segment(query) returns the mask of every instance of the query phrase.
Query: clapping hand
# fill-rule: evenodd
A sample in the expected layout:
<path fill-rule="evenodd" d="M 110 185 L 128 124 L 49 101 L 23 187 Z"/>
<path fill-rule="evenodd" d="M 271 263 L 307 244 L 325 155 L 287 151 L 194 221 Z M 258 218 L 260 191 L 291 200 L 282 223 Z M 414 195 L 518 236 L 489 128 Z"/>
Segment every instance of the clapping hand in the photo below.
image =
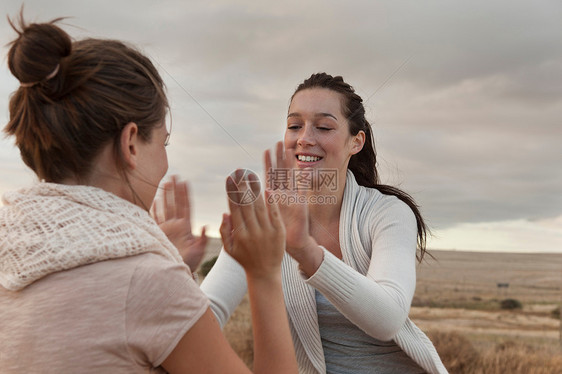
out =
<path fill-rule="evenodd" d="M 278 275 L 285 248 L 285 230 L 279 210 L 276 203 L 266 203 L 260 193 L 259 196 L 251 186 L 256 186 L 257 176 L 252 173 L 246 173 L 242 170 L 236 170 L 235 179 L 228 177 L 226 183 L 226 189 L 229 196 L 229 204 L 230 214 L 224 214 L 220 230 L 224 249 L 243 266 L 248 277 L 263 279 Z M 252 194 L 253 189 L 254 201 L 242 201 L 239 196 L 247 196 L 246 192 Z"/>
<path fill-rule="evenodd" d="M 164 183 L 164 192 L 159 198 L 155 199 L 151 211 L 152 216 L 171 242 L 175 245 L 183 259 L 193 272 L 197 269 L 205 253 L 205 249 L 207 242 L 207 237 L 203 226 L 200 237 L 192 235 L 191 222 L 189 192 L 187 182 L 180 182 L 176 176 L 172 176 L 171 181 Z"/>
<path fill-rule="evenodd" d="M 265 165 L 265 171 L 269 186 L 272 190 L 267 199 L 278 204 L 286 231 L 286 251 L 298 262 L 302 271 L 309 276 L 314 273 L 322 261 L 323 253 L 316 241 L 310 234 L 310 226 L 308 206 L 306 196 L 302 190 L 295 190 L 292 183 L 296 166 L 294 149 L 284 149 L 283 142 L 278 142 L 276 145 L 275 168 L 272 164 L 272 159 L 269 149 L 264 153 Z"/>
<path fill-rule="evenodd" d="M 292 177 L 294 179 L 295 161 L 295 155 L 293 150 L 285 150 L 281 141 L 276 144 L 275 167 L 272 164 L 272 158 L 269 150 L 265 151 L 264 157 L 265 161 L 265 172 L 272 191 L 268 199 L 278 203 L 283 219 L 286 230 L 286 238 L 287 252 L 294 257 L 299 257 L 299 251 L 305 250 L 310 241 L 308 205 L 304 202 L 306 196 L 300 191 L 293 189 Z M 288 175 L 290 180 L 277 180 L 282 175 Z"/>

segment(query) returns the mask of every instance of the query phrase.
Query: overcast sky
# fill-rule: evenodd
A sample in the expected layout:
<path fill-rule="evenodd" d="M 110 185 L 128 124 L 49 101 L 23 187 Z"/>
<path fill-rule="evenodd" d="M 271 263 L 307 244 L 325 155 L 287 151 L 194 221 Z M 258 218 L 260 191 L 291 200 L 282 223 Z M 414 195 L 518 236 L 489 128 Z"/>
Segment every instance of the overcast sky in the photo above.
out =
<path fill-rule="evenodd" d="M 282 139 L 289 98 L 298 84 L 312 73 L 323 71 L 344 77 L 365 100 L 368 118 L 372 122 L 383 182 L 401 187 L 416 198 L 434 233 L 430 248 L 501 251 L 562 252 L 562 12 L 561 1 L 282 1 L 148 1 L 38 1 L 26 0 L 25 13 L 27 20 L 42 21 L 69 15 L 64 27 L 74 38 L 90 37 L 117 38 L 133 43 L 152 58 L 166 82 L 172 106 L 173 130 L 168 152 L 171 170 L 191 182 L 196 230 L 203 225 L 216 234 L 222 213 L 227 210 L 224 178 L 238 166 L 261 172 L 263 151 Z M 23 165 L 11 138 L 0 140 L 0 192 L 32 184 L 35 176 Z M 7 124 L 8 97 L 19 85 L 7 68 L 5 46 L 0 74 L 0 119 Z M 3 15 L 17 15 L 22 1 L 3 0 L 0 6 Z M 4 47 L 14 36 L 6 21 L 0 21 L 0 42 Z"/>

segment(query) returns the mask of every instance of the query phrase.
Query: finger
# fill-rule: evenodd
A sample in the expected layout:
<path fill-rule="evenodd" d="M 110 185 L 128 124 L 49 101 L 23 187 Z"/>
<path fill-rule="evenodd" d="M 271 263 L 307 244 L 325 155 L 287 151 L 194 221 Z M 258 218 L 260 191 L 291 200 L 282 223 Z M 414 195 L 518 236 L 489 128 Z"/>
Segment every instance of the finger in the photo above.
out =
<path fill-rule="evenodd" d="M 259 227 L 258 219 L 256 209 L 257 204 L 259 205 L 260 200 L 259 195 L 256 200 L 253 202 L 239 205 L 240 211 L 245 225 L 248 230 L 252 233 L 256 231 Z M 249 178 L 253 175 L 251 174 L 244 178 L 238 186 L 243 195 L 252 193 L 250 184 L 247 178 Z"/>
<path fill-rule="evenodd" d="M 280 209 L 278 205 L 275 201 L 275 199 L 270 199 L 272 192 L 268 190 L 265 191 L 266 203 L 268 212 L 271 225 L 275 230 L 285 230 L 284 224 Z"/>
<path fill-rule="evenodd" d="M 232 225 L 231 216 L 225 213 L 223 215 L 221 224 L 219 230 L 224 249 L 230 254 L 232 251 L 232 245 L 233 241 L 232 238 Z"/>
<path fill-rule="evenodd" d="M 260 190 L 256 191 L 253 191 L 257 196 L 255 201 L 250 205 L 253 205 L 253 210 L 258 224 L 262 227 L 270 227 L 270 221 L 265 203 L 262 196 Z M 259 181 L 257 176 L 253 173 L 248 175 L 248 179 L 250 186 L 259 186 Z"/>
<path fill-rule="evenodd" d="M 156 198 L 153 202 L 151 209 L 151 215 L 155 221 L 158 225 L 161 223 L 158 212 L 159 206 L 158 200 Z"/>
<path fill-rule="evenodd" d="M 208 241 L 208 237 L 206 235 L 206 226 L 203 226 L 201 230 L 201 234 L 199 240 L 202 246 L 205 247 L 206 247 Z"/>
<path fill-rule="evenodd" d="M 242 214 L 240 210 L 239 198 L 240 192 L 237 185 L 234 181 L 230 175 L 226 180 L 226 189 L 228 196 L 228 202 L 230 213 L 230 217 L 232 228 L 235 229 L 244 228 L 244 220 Z"/>
<path fill-rule="evenodd" d="M 176 182 L 175 188 L 174 199 L 175 197 L 176 217 L 182 219 L 183 218 L 187 219 L 190 224 L 190 212 L 189 187 L 187 182 Z"/>
<path fill-rule="evenodd" d="M 174 210 L 173 203 L 171 202 L 172 198 L 173 190 L 173 183 L 171 182 L 166 182 L 164 185 L 163 213 L 165 221 L 169 220 L 173 218 L 175 213 Z"/>
<path fill-rule="evenodd" d="M 245 175 L 245 173 L 244 169 L 236 169 L 234 173 L 234 176 L 231 175 L 235 184 L 238 186 L 243 180 Z"/>
<path fill-rule="evenodd" d="M 291 148 L 287 149 L 283 149 L 283 156 L 284 164 L 286 168 L 294 168 L 295 166 L 296 161 L 295 150 Z"/>
<path fill-rule="evenodd" d="M 168 210 L 172 212 L 172 214 L 171 214 L 173 218 L 178 218 L 178 190 L 179 182 L 178 177 L 177 175 L 173 175 L 172 174 L 170 184 L 171 182 L 171 192 L 167 200 L 169 205 Z"/>
<path fill-rule="evenodd" d="M 270 150 L 266 150 L 264 153 L 264 164 L 265 170 L 264 170 L 266 178 L 266 189 L 274 189 L 275 187 L 274 178 L 274 171 L 272 167 L 272 163 L 271 154 Z"/>
<path fill-rule="evenodd" d="M 279 141 L 276 145 L 276 162 L 277 168 L 286 168 L 285 158 L 284 151 L 284 147 L 283 142 Z"/>

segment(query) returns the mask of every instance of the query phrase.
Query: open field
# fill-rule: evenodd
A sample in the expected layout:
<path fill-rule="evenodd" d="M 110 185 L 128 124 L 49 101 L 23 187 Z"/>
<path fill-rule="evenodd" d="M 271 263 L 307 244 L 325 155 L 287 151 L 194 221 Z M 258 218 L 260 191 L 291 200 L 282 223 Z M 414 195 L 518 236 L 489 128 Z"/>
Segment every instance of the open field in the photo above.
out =
<path fill-rule="evenodd" d="M 443 251 L 432 251 L 435 260 L 428 257 L 418 268 L 416 293 L 410 315 L 411 319 L 430 336 L 451 373 L 562 373 L 562 346 L 560 340 L 560 319 L 554 312 L 562 303 L 562 254 L 528 254 Z M 236 350 L 242 354 L 247 363 L 251 363 L 251 327 L 247 300 L 244 301 L 226 327 L 225 332 Z M 502 310 L 500 302 L 506 299 L 515 299 L 521 303 L 522 309 Z M 498 288 L 498 283 L 502 283 L 503 287 Z"/>
<path fill-rule="evenodd" d="M 524 302 L 540 304 L 551 303 L 557 304 L 561 301 L 562 273 L 562 254 L 536 254 L 438 251 L 430 251 L 436 259 L 427 258 L 418 267 L 416 297 L 422 298 L 427 297 L 440 301 L 451 300 L 463 300 L 469 298 L 478 297 L 486 299 L 512 297 Z M 509 283 L 509 288 L 498 288 L 497 283 Z"/>
<path fill-rule="evenodd" d="M 521 342 L 543 350 L 562 352 L 560 342 L 560 320 L 552 313 L 559 308 L 562 298 L 562 254 L 530 254 L 433 251 L 435 260 L 429 258 L 418 267 L 418 279 L 417 288 L 410 317 L 425 331 L 457 332 L 468 338 L 475 347 L 484 351 L 507 341 Z M 515 299 L 522 303 L 522 309 L 506 310 L 500 309 L 500 301 L 507 299 Z M 498 283 L 502 283 L 504 287 L 498 287 Z"/>

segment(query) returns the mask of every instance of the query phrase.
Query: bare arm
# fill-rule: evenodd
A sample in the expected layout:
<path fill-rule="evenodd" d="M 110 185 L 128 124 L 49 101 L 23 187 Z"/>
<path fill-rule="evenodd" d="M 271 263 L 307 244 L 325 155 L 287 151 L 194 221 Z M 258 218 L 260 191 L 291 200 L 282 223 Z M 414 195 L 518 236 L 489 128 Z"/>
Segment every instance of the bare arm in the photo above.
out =
<path fill-rule="evenodd" d="M 285 232 L 278 208 L 274 205 L 266 206 L 261 195 L 253 204 L 239 205 L 229 200 L 231 215 L 224 215 L 220 230 L 225 250 L 245 268 L 252 313 L 252 320 L 254 335 L 254 373 L 281 374 L 299 373 L 291 338 L 284 303 L 281 282 L 281 262 L 284 254 Z M 212 312 L 208 310 L 205 314 L 185 335 L 174 350 L 161 365 L 172 374 L 194 372 L 217 373 L 251 373 L 236 355 L 226 341 Z M 236 185 L 230 177 L 227 182 L 227 191 L 249 188 L 243 185 Z"/>
<path fill-rule="evenodd" d="M 231 347 L 220 329 L 219 325 L 210 309 L 208 309 L 205 313 L 187 332 L 171 353 L 164 361 L 162 365 L 170 374 L 183 373 L 223 373 L 227 372 L 235 374 L 242 373 L 246 374 L 251 372 Z"/>

